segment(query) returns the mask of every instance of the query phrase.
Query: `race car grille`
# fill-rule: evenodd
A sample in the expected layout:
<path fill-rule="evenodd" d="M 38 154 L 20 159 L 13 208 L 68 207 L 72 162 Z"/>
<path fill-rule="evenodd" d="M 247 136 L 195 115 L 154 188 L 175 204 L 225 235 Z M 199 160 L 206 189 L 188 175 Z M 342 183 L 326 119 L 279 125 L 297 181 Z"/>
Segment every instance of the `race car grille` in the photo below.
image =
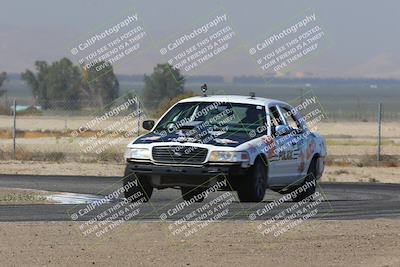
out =
<path fill-rule="evenodd" d="M 208 149 L 204 148 L 189 146 L 157 146 L 153 147 L 152 154 L 153 158 L 156 162 L 165 163 L 191 164 L 200 164 L 204 162 L 207 155 Z"/>

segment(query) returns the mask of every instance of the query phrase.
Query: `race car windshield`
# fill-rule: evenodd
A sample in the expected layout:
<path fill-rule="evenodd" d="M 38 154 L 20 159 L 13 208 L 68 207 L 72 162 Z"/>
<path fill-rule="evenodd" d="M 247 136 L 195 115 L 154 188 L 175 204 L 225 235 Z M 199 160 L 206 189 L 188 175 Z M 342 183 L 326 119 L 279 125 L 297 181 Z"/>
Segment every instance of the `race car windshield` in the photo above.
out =
<path fill-rule="evenodd" d="M 265 125 L 265 110 L 263 106 L 249 104 L 233 103 L 218 103 L 196 102 L 186 102 L 184 103 L 180 103 L 173 107 L 162 119 L 159 123 L 156 128 L 158 131 L 172 128 L 176 130 L 180 129 L 199 128 L 210 128 L 230 132 L 246 132 L 257 129 L 257 127 Z"/>

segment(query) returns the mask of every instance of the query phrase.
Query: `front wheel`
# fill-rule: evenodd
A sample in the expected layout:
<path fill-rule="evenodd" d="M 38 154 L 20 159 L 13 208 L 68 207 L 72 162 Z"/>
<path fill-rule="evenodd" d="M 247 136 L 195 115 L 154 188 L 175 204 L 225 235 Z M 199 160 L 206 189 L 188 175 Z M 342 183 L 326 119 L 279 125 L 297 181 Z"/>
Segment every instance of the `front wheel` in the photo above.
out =
<path fill-rule="evenodd" d="M 306 189 L 300 192 L 292 199 L 294 202 L 298 202 L 303 200 L 307 198 L 311 201 L 312 199 L 312 195 L 315 193 L 317 180 L 316 178 L 317 172 L 317 166 L 318 158 L 314 157 L 311 162 L 308 170 L 307 175 L 302 183 L 299 187 L 299 188 L 303 186 L 307 185 Z"/>
<path fill-rule="evenodd" d="M 267 179 L 268 173 L 266 165 L 262 159 L 258 158 L 250 169 L 245 176 L 240 179 L 244 179 L 240 183 L 240 185 L 237 191 L 239 198 L 241 202 L 261 202 L 264 198 L 267 187 Z"/>
<path fill-rule="evenodd" d="M 123 180 L 124 189 L 124 195 L 126 199 L 127 199 L 131 202 L 135 202 L 139 201 L 146 202 L 150 199 L 153 191 L 153 187 L 148 179 L 136 175 L 126 168 L 125 172 L 125 176 Z"/>

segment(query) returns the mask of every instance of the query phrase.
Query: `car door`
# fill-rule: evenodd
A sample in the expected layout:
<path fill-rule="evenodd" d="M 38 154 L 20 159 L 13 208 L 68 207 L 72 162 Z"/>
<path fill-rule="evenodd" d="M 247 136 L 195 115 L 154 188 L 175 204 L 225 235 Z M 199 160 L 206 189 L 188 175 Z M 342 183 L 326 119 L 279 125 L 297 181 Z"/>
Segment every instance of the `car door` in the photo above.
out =
<path fill-rule="evenodd" d="M 285 121 L 285 123 L 290 129 L 290 136 L 286 137 L 287 151 L 287 180 L 288 183 L 294 183 L 298 181 L 302 178 L 302 170 L 299 168 L 302 161 L 300 158 L 301 156 L 301 151 L 304 146 L 306 142 L 303 134 L 305 130 L 299 120 L 299 118 L 293 110 L 293 108 L 288 105 L 280 104 L 278 107 Z"/>
<path fill-rule="evenodd" d="M 268 111 L 269 124 L 271 128 L 271 134 L 273 138 L 274 142 L 274 146 L 273 151 L 268 151 L 268 156 L 270 164 L 269 181 L 270 186 L 277 186 L 286 185 L 295 180 L 293 152 L 295 148 L 291 143 L 293 138 L 288 134 L 282 135 L 278 135 L 275 130 L 276 127 L 280 125 L 288 126 L 282 110 L 278 105 L 272 104 L 274 105 L 269 105 Z"/>

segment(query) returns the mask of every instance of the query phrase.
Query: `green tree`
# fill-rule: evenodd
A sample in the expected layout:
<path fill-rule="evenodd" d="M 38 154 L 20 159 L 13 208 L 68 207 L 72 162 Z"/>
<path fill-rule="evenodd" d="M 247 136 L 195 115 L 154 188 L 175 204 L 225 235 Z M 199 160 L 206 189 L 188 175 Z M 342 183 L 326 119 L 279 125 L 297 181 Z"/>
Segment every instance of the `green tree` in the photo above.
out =
<path fill-rule="evenodd" d="M 76 109 L 80 107 L 85 100 L 96 106 L 103 107 L 110 103 L 119 96 L 119 83 L 117 78 L 114 73 L 112 65 L 99 62 L 90 68 L 82 71 L 67 58 L 62 58 L 61 60 L 56 61 L 49 65 L 44 61 L 35 61 L 36 74 L 29 70 L 21 73 L 21 77 L 31 88 L 37 103 L 45 109 L 50 108 Z"/>
<path fill-rule="evenodd" d="M 178 95 L 183 93 L 184 83 L 185 81 L 183 76 L 181 76 L 179 69 L 174 69 L 171 65 L 167 64 L 157 64 L 150 76 L 145 75 L 144 79 L 145 83 L 144 94 L 144 101 L 147 107 L 157 107 L 159 103 L 165 99 L 171 99 Z"/>
<path fill-rule="evenodd" d="M 119 96 L 119 83 L 114 73 L 111 65 L 100 62 L 91 67 L 90 69 L 81 71 L 79 67 L 74 65 L 68 58 L 62 58 L 61 60 L 53 62 L 50 66 L 46 61 L 36 61 L 35 66 L 36 72 L 27 70 L 21 74 L 21 79 L 25 81 L 31 88 L 36 101 L 43 109 L 54 108 L 70 109 L 71 108 L 75 109 L 80 107 L 87 101 L 96 106 L 103 107 L 111 102 Z M 106 66 L 103 68 L 99 68 L 99 66 Z"/>
<path fill-rule="evenodd" d="M 90 98 L 95 105 L 103 107 L 109 104 L 114 100 L 119 97 L 119 81 L 114 73 L 112 65 L 108 64 L 103 61 L 100 61 L 88 69 L 83 68 L 83 75 L 85 79 L 85 84 L 83 88 L 86 96 Z"/>
<path fill-rule="evenodd" d="M 82 83 L 82 76 L 78 67 L 73 65 L 73 64 L 68 58 L 62 58 L 60 61 L 56 61 L 49 65 L 44 61 L 36 61 L 35 65 L 37 73 L 36 74 L 29 70 L 27 70 L 23 73 L 21 73 L 21 77 L 31 88 L 34 96 L 38 104 L 40 104 L 44 109 L 53 108 L 75 108 L 79 107 L 80 92 Z"/>
<path fill-rule="evenodd" d="M 43 109 L 47 109 L 49 106 L 49 100 L 47 92 L 47 83 L 46 79 L 49 67 L 46 61 L 35 61 L 35 67 L 37 71 L 37 76 L 31 70 L 27 70 L 21 74 L 21 79 L 23 80 L 31 87 L 33 95 L 37 103 L 42 106 Z"/>
<path fill-rule="evenodd" d="M 46 79 L 47 85 L 47 95 L 50 101 L 51 107 L 66 109 L 72 108 L 75 109 L 79 107 L 80 101 L 80 93 L 82 82 L 82 78 L 80 70 L 78 66 L 74 66 L 72 62 L 68 58 L 64 58 L 59 61 L 54 62 L 48 70 Z"/>

